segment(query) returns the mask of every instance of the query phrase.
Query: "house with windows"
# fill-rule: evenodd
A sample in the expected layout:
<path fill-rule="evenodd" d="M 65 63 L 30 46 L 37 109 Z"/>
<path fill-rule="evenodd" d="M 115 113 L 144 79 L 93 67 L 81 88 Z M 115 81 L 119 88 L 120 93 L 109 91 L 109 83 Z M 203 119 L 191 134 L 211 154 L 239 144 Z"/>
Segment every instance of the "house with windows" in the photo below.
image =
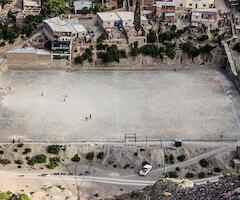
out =
<path fill-rule="evenodd" d="M 88 9 L 92 7 L 92 1 L 86 0 L 76 0 L 78 1 L 74 1 L 73 5 L 74 3 L 74 10 L 75 14 L 79 14 L 80 11 L 84 8 L 88 8 Z"/>
<path fill-rule="evenodd" d="M 176 6 L 175 2 L 169 1 L 156 1 L 154 5 L 154 8 L 156 9 L 154 9 L 157 16 L 160 17 L 164 15 L 166 13 L 175 13 L 176 7 Z"/>
<path fill-rule="evenodd" d="M 214 8 L 215 6 L 215 0 L 185 0 L 185 8 L 194 9 L 209 8 Z"/>
<path fill-rule="evenodd" d="M 64 59 L 71 60 L 72 41 L 78 39 L 82 39 L 86 37 L 88 33 L 84 26 L 80 23 L 78 19 L 60 19 L 59 17 L 55 17 L 43 21 L 43 32 L 44 34 L 52 44 L 52 49 L 51 47 L 53 59 Z"/>
<path fill-rule="evenodd" d="M 164 4 L 169 4 L 173 3 L 174 4 L 176 9 L 193 9 L 210 8 L 214 8 L 215 6 L 215 0 L 159 0 L 155 2 L 155 3 L 159 1 L 159 2 L 163 2 L 163 4 L 166 3 Z"/>
<path fill-rule="evenodd" d="M 41 11 L 41 0 L 22 0 L 22 12 L 19 12 L 17 16 L 16 17 L 16 24 L 19 26 L 21 26 L 23 23 L 25 19 L 28 15 L 39 15 Z"/>
<path fill-rule="evenodd" d="M 214 8 L 207 8 L 205 9 L 196 9 L 192 11 L 191 18 L 191 23 L 193 26 L 197 26 L 203 24 L 208 27 L 211 28 L 215 28 L 217 27 L 217 23 L 219 18 L 219 13 L 218 9 Z"/>

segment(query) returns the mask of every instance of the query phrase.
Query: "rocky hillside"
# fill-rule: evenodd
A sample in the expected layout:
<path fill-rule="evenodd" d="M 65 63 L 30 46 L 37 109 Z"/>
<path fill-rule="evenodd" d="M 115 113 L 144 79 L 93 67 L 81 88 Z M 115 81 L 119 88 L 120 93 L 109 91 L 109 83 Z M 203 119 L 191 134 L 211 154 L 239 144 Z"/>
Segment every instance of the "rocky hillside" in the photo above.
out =
<path fill-rule="evenodd" d="M 232 200 L 239 199 L 240 191 L 240 181 L 239 176 L 235 175 L 228 175 L 220 178 L 219 182 L 212 183 L 208 183 L 203 185 L 193 185 L 193 183 L 187 180 L 166 179 L 162 179 L 157 182 L 152 186 L 149 186 L 141 190 L 133 191 L 133 192 L 116 197 L 115 197 L 110 200 L 144 200 L 148 199 L 155 200 L 197 200 L 203 199 L 204 200 L 227 200 L 231 199 Z"/>

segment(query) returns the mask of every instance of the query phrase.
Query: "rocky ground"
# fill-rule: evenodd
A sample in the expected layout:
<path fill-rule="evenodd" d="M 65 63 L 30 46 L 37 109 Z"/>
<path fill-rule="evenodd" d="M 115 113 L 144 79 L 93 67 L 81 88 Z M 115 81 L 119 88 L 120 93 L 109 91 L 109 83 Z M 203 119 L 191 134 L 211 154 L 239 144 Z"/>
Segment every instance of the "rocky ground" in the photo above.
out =
<path fill-rule="evenodd" d="M 219 182 L 211 183 L 203 184 L 205 185 L 194 186 L 188 181 L 184 180 L 176 182 L 174 179 L 162 179 L 157 182 L 152 186 L 147 187 L 142 190 L 134 191 L 130 193 L 122 195 L 121 196 L 112 198 L 112 200 L 143 200 L 147 199 L 156 200 L 180 200 L 178 199 L 185 200 L 198 200 L 202 199 L 215 200 L 226 199 L 224 200 L 235 199 L 239 199 L 239 188 L 240 184 L 238 175 L 233 174 L 222 177 Z"/>

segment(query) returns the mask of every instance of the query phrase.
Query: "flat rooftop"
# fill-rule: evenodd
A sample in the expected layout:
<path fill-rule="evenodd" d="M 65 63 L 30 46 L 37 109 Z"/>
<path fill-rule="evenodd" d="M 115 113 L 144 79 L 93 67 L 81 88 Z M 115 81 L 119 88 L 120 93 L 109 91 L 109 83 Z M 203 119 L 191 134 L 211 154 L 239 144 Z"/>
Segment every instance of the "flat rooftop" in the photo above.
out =
<path fill-rule="evenodd" d="M 78 19 L 60 19 L 60 17 L 53 17 L 55 18 L 46 19 L 48 20 L 44 20 L 43 19 L 44 23 L 48 24 L 49 27 L 55 32 L 70 32 L 74 34 L 77 33 L 83 32 L 87 32 L 87 31 L 83 25 L 82 25 Z"/>
<path fill-rule="evenodd" d="M 222 71 L 215 70 L 171 71 L 113 71 L 71 72 L 52 70 L 40 71 L 9 70 L 0 80 L 0 86 L 7 90 L 0 90 L 0 129 L 1 139 L 12 139 L 17 138 L 37 140 L 58 140 L 62 141 L 73 140 L 117 139 L 123 138 L 125 133 L 136 133 L 138 137 L 144 138 L 171 139 L 219 139 L 222 135 L 226 138 L 240 138 L 239 130 L 240 100 L 238 92 Z M 229 88 L 232 92 L 232 99 L 225 93 Z M 7 91 L 10 84 L 12 91 Z M 92 118 L 86 121 L 91 113 Z"/>
<path fill-rule="evenodd" d="M 116 13 L 114 12 L 98 12 L 97 15 L 104 21 L 116 21 L 120 20 L 120 19 Z"/>

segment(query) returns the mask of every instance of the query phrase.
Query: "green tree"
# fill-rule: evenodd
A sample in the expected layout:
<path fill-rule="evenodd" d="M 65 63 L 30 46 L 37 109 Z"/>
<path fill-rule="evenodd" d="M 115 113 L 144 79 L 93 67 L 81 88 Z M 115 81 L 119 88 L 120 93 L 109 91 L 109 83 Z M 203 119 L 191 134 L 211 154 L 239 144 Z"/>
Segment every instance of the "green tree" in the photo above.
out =
<path fill-rule="evenodd" d="M 130 55 L 133 57 L 135 57 L 139 55 L 138 43 L 136 40 L 132 45 L 131 43 L 130 50 Z"/>
<path fill-rule="evenodd" d="M 137 32 L 138 33 L 141 27 L 141 5 L 140 0 L 136 0 L 136 6 L 134 14 L 134 27 Z"/>
<path fill-rule="evenodd" d="M 11 192 L 0 192 L 0 200 L 9 200 L 11 198 L 12 194 Z"/>
<path fill-rule="evenodd" d="M 66 0 L 49 0 L 43 4 L 41 13 L 45 16 L 57 16 L 61 14 L 64 14 L 67 10 L 68 9 L 67 6 L 68 1 Z"/>
<path fill-rule="evenodd" d="M 199 50 L 198 48 L 194 46 L 192 42 L 189 41 L 185 43 L 182 45 L 182 50 L 187 53 L 189 57 L 193 58 L 198 56 L 199 54 Z"/>
<path fill-rule="evenodd" d="M 147 36 L 147 42 L 150 43 L 155 43 L 157 39 L 156 33 L 157 32 L 152 29 L 151 28 Z"/>
<path fill-rule="evenodd" d="M 22 194 L 16 199 L 19 200 L 30 200 L 30 199 L 26 194 Z"/>

